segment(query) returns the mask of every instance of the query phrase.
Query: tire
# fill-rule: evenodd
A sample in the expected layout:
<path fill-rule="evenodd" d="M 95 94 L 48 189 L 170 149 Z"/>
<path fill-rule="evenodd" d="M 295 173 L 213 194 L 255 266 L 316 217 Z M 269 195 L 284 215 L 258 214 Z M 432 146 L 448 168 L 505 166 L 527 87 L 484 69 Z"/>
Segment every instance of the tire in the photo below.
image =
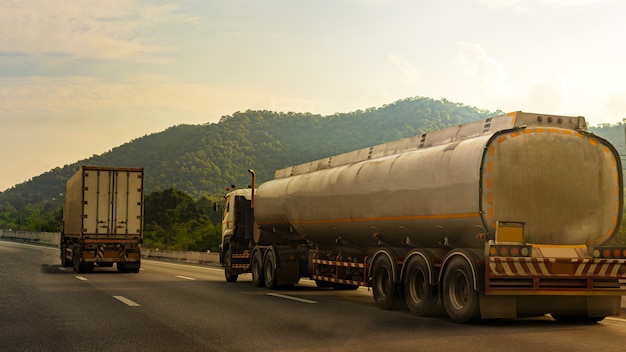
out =
<path fill-rule="evenodd" d="M 83 266 L 80 265 L 80 258 L 79 260 L 80 255 L 79 251 L 78 246 L 74 246 L 72 252 L 72 259 L 73 271 L 77 273 L 82 273 L 83 271 Z"/>
<path fill-rule="evenodd" d="M 410 313 L 419 316 L 430 316 L 438 314 L 441 309 L 438 303 L 437 287 L 430 284 L 429 279 L 432 275 L 429 267 L 425 259 L 421 256 L 416 255 L 410 258 L 405 266 L 404 289 L 405 302 Z"/>
<path fill-rule="evenodd" d="M 141 265 L 141 261 L 136 261 L 138 262 L 126 262 L 124 263 L 125 273 L 139 273 Z"/>
<path fill-rule="evenodd" d="M 470 264 L 463 258 L 458 256 L 451 259 L 445 270 L 443 282 L 443 290 L 442 294 L 443 304 L 446 313 L 451 320 L 458 323 L 466 323 L 480 318 L 480 309 L 479 296 L 478 292 L 474 290 L 474 279 Z"/>
<path fill-rule="evenodd" d="M 252 257 L 251 266 L 252 278 L 253 286 L 258 287 L 265 287 L 263 261 L 261 253 L 259 250 L 255 250 Z"/>
<path fill-rule="evenodd" d="M 372 276 L 372 288 L 374 300 L 377 306 L 381 309 L 387 310 L 394 309 L 399 309 L 404 303 L 402 299 L 400 290 L 398 289 L 398 285 L 394 282 L 393 267 L 389 257 L 385 255 L 380 255 L 375 261 L 373 265 Z"/>
<path fill-rule="evenodd" d="M 268 289 L 275 289 L 279 286 L 277 285 L 276 268 L 276 260 L 274 250 L 270 249 L 265 253 L 265 255 L 263 264 L 264 268 L 264 278 L 265 284 Z"/>
<path fill-rule="evenodd" d="M 227 282 L 236 282 L 238 278 L 238 274 L 233 272 L 232 263 L 232 253 L 230 247 L 225 254 L 224 263 L 224 272 L 225 278 Z"/>
<path fill-rule="evenodd" d="M 124 262 L 117 262 L 116 268 L 118 272 L 120 272 L 124 273 L 128 272 L 126 267 L 126 263 Z"/>

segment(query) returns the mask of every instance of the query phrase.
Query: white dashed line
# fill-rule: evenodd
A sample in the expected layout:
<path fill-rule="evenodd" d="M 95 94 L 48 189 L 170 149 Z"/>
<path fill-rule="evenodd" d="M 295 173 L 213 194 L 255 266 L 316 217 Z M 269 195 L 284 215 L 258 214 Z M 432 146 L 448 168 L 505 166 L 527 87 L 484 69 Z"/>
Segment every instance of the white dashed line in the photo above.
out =
<path fill-rule="evenodd" d="M 196 278 L 189 277 L 185 276 L 174 276 L 177 278 L 188 280 L 196 280 Z"/>
<path fill-rule="evenodd" d="M 282 298 L 295 301 L 302 302 L 302 303 L 315 304 L 319 302 L 315 301 L 300 298 L 296 297 L 290 296 L 274 293 L 268 293 L 269 296 L 273 296 L 275 297 Z"/>
<path fill-rule="evenodd" d="M 88 279 L 82 276 L 75 276 L 76 278 L 82 281 L 87 281 Z"/>
<path fill-rule="evenodd" d="M 127 305 L 133 307 L 137 307 L 141 305 L 123 296 L 113 296 L 114 298 Z"/>

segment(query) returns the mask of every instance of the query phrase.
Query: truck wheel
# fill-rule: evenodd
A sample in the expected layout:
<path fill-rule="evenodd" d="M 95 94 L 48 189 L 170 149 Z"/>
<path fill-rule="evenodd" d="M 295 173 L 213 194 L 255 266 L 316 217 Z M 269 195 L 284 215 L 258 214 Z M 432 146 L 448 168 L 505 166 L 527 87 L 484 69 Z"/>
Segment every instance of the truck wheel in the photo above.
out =
<path fill-rule="evenodd" d="M 236 282 L 238 278 L 238 274 L 233 272 L 232 263 L 232 252 L 230 248 L 226 252 L 224 260 L 224 270 L 225 278 L 227 282 Z"/>
<path fill-rule="evenodd" d="M 83 266 L 80 265 L 80 255 L 79 251 L 78 246 L 74 246 L 72 252 L 72 257 L 73 271 L 77 273 L 82 273 L 83 271 Z"/>
<path fill-rule="evenodd" d="M 445 310 L 449 318 L 453 321 L 459 323 L 465 323 L 476 319 L 480 316 L 478 292 L 474 290 L 474 279 L 470 265 L 464 258 L 458 257 L 454 257 L 445 270 L 443 285 L 443 293 L 442 297 Z"/>
<path fill-rule="evenodd" d="M 118 262 L 117 265 L 118 271 L 120 271 L 126 273 L 139 273 L 141 265 L 141 261 L 136 261 L 138 262 Z M 122 264 L 121 268 L 120 264 Z"/>
<path fill-rule="evenodd" d="M 85 263 L 81 266 L 83 267 L 82 271 L 88 273 L 92 273 L 94 270 L 94 263 L 92 262 L 90 263 Z"/>
<path fill-rule="evenodd" d="M 260 251 L 255 250 L 252 257 L 251 268 L 253 285 L 256 287 L 264 287 L 265 285 L 264 279 L 263 260 Z"/>
<path fill-rule="evenodd" d="M 430 274 L 430 270 L 424 258 L 420 256 L 412 256 L 405 266 L 404 288 L 405 300 L 409 311 L 414 315 L 423 316 L 434 315 L 439 307 L 437 300 L 437 293 L 436 286 L 432 286 L 429 281 Z"/>
<path fill-rule="evenodd" d="M 270 249 L 266 252 L 263 265 L 264 267 L 264 279 L 266 287 L 270 289 L 276 289 L 278 285 L 277 286 L 276 267 L 275 269 L 276 264 L 276 260 L 274 250 Z"/>
<path fill-rule="evenodd" d="M 390 259 L 385 255 L 380 255 L 375 261 L 373 265 L 372 286 L 373 296 L 376 303 L 379 308 L 387 310 L 400 308 L 403 303 L 401 299 L 401 293 L 393 278 L 393 268 Z"/>

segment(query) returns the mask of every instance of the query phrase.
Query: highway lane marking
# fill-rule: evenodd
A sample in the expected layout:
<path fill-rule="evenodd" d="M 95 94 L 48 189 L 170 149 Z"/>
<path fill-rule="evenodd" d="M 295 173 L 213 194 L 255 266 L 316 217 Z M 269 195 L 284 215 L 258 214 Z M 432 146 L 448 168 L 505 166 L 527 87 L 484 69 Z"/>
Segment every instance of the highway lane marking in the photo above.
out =
<path fill-rule="evenodd" d="M 302 303 L 315 304 L 319 302 L 315 301 L 291 296 L 284 295 L 276 293 L 267 293 L 267 295 L 275 297 L 282 298 L 295 301 L 302 302 Z"/>
<path fill-rule="evenodd" d="M 174 276 L 177 278 L 188 280 L 196 280 L 196 278 L 189 277 L 185 276 Z"/>
<path fill-rule="evenodd" d="M 149 262 L 150 264 L 154 264 L 166 266 L 173 266 L 180 267 L 193 268 L 206 270 L 223 272 L 223 268 L 205 267 L 183 264 L 169 263 L 146 259 L 142 259 L 142 261 Z"/>
<path fill-rule="evenodd" d="M 88 279 L 82 276 L 75 276 L 76 278 L 82 281 L 88 281 Z"/>
<path fill-rule="evenodd" d="M 114 298 L 127 305 L 133 307 L 137 307 L 141 305 L 123 296 L 113 296 Z"/>
<path fill-rule="evenodd" d="M 606 317 L 607 320 L 619 321 L 623 322 L 626 321 L 626 318 L 617 317 L 613 316 L 615 317 Z"/>

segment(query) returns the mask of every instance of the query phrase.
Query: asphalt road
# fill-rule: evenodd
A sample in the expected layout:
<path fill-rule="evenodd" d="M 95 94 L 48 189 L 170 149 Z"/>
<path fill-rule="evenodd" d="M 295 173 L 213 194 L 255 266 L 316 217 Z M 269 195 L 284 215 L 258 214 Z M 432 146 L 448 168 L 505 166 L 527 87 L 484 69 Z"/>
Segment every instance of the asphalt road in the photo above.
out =
<path fill-rule="evenodd" d="M 276 291 L 252 287 L 249 276 L 243 276 L 234 284 L 225 282 L 220 268 L 151 261 L 143 261 L 140 274 L 122 274 L 109 267 L 89 274 L 77 274 L 59 265 L 58 249 L 0 241 L 0 351 L 313 351 L 586 351 L 622 351 L 626 343 L 626 317 L 612 317 L 592 325 L 570 325 L 557 323 L 548 317 L 513 321 L 492 321 L 469 325 L 455 324 L 444 318 L 417 318 L 404 311 L 384 311 L 376 308 L 369 292 L 364 288 L 354 291 L 337 291 L 315 288 L 310 281 L 304 280 L 292 290 Z"/>

